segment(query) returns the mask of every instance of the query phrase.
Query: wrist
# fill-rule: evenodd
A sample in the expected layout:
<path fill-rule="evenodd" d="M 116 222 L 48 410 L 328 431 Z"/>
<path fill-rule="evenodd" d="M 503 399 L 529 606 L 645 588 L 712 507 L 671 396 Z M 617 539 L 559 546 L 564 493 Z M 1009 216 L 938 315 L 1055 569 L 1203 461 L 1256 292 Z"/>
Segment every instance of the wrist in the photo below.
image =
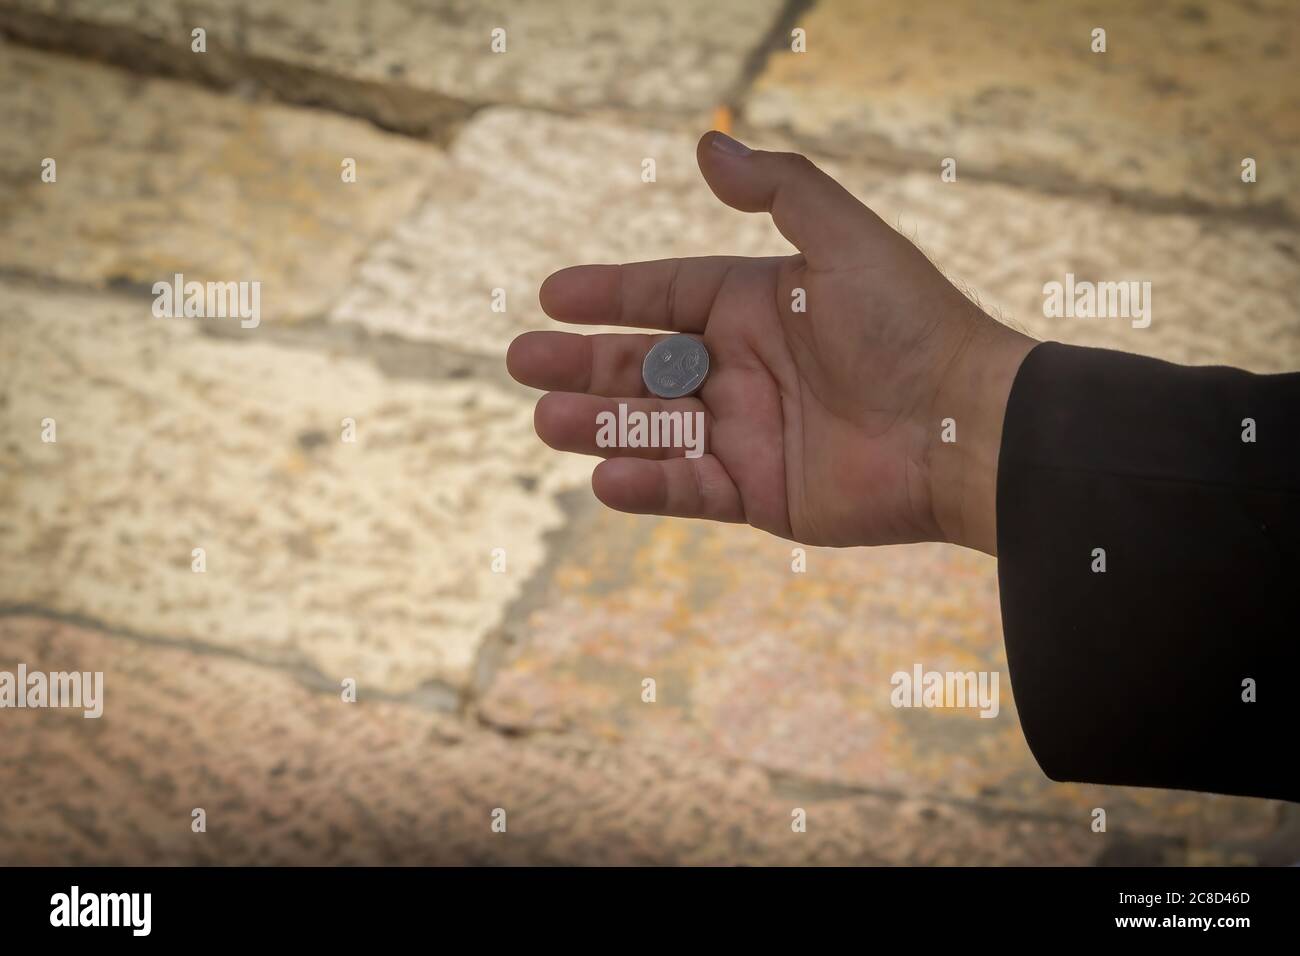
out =
<path fill-rule="evenodd" d="M 1037 341 L 979 313 L 967 330 L 942 375 L 932 410 L 930 456 L 930 500 L 941 539 L 990 554 L 997 555 L 997 466 L 1007 402 L 1019 367 Z"/>

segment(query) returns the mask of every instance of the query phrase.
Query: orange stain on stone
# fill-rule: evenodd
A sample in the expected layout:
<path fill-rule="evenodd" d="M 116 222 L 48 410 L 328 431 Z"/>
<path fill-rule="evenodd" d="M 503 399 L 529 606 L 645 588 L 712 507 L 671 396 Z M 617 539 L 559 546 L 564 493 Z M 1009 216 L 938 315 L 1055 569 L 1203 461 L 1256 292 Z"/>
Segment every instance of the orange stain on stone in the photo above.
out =
<path fill-rule="evenodd" d="M 718 105 L 713 112 L 712 127 L 718 131 L 730 135 L 733 130 L 733 114 L 731 109 L 725 105 Z"/>

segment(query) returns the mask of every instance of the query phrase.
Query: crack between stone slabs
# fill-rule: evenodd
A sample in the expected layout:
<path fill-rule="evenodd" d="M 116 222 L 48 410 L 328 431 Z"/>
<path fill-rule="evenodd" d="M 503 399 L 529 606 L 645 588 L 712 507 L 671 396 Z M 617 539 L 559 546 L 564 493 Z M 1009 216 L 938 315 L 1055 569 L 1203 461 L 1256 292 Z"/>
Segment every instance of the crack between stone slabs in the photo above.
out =
<path fill-rule="evenodd" d="M 319 352 L 351 358 L 369 360 L 382 375 L 389 379 L 422 382 L 445 380 L 472 380 L 504 388 L 510 391 L 535 397 L 541 393 L 518 384 L 506 371 L 504 355 L 452 347 L 445 344 L 408 339 L 390 332 L 372 332 L 356 322 L 332 322 L 320 316 L 287 323 L 264 323 L 255 330 L 244 330 L 235 323 L 205 323 L 199 327 L 202 335 L 215 341 L 234 343 L 255 343 Z"/>
<path fill-rule="evenodd" d="M 355 322 L 333 322 L 320 315 L 286 322 L 266 322 L 249 331 L 234 321 L 195 319 L 198 335 L 215 342 L 245 344 L 253 343 L 324 353 L 333 356 L 370 361 L 384 378 L 419 382 L 472 380 L 501 387 L 510 392 L 536 398 L 540 393 L 517 382 L 506 372 L 504 350 L 501 355 L 406 338 L 392 332 L 374 332 Z M 150 303 L 153 298 L 150 284 L 115 278 L 100 286 L 78 283 L 0 266 L 0 279 L 52 292 L 109 296 L 128 302 Z"/>
<path fill-rule="evenodd" d="M 817 0 L 787 0 L 777 14 L 769 30 L 744 61 L 738 74 L 722 101 L 732 112 L 733 116 L 739 117 L 743 109 L 743 101 L 767 66 L 768 61 L 774 53 L 790 49 L 790 32 L 797 24 L 799 18 L 812 9 Z"/>
<path fill-rule="evenodd" d="M 55 610 L 38 604 L 20 603 L 0 603 L 0 621 L 7 618 L 30 617 L 73 626 L 112 638 L 125 640 L 148 646 L 160 647 L 242 662 L 254 666 L 280 672 L 309 690 L 335 695 L 340 693 L 341 684 L 307 662 L 291 656 L 264 658 L 231 648 L 193 639 L 147 633 L 111 624 L 95 616 Z M 361 688 L 358 694 L 358 701 L 370 700 L 404 705 L 431 712 L 451 714 L 460 712 L 462 692 L 442 680 L 430 679 L 411 691 L 400 693 Z"/>
<path fill-rule="evenodd" d="M 932 792 L 910 794 L 900 790 L 852 784 L 840 784 L 808 778 L 723 754 L 715 754 L 711 762 L 755 769 L 768 780 L 770 797 L 801 802 L 866 799 L 895 804 L 911 802 L 944 806 L 967 812 L 984 821 L 992 822 L 1045 824 L 1067 828 L 1085 825 L 1085 821 L 1062 814 L 1024 809 Z M 580 730 L 520 727 L 516 725 L 497 725 L 480 714 L 472 714 L 478 725 L 504 737 L 517 740 L 543 740 L 564 748 L 586 753 L 610 746 L 609 742 L 586 737 Z M 1111 827 L 1107 832 L 1117 838 L 1165 850 L 1185 853 L 1189 844 L 1187 835 L 1145 831 L 1122 827 Z"/>
<path fill-rule="evenodd" d="M 588 489 L 568 489 L 555 495 L 554 500 L 563 517 L 559 525 L 544 534 L 542 543 L 544 558 L 524 583 L 519 593 L 504 609 L 498 626 L 488 633 L 480 643 L 463 700 L 462 714 L 484 728 L 506 737 L 523 738 L 540 734 L 536 729 L 492 722 L 478 710 L 477 703 L 489 691 L 498 671 L 527 644 L 527 619 L 534 610 L 543 607 L 556 569 L 555 557 L 569 550 L 590 525 L 590 518 L 600 506 Z"/>
<path fill-rule="evenodd" d="M 380 129 L 446 146 L 462 125 L 483 105 L 400 84 L 346 77 L 306 66 L 240 52 L 210 39 L 205 54 L 195 57 L 187 47 L 160 41 L 126 27 L 77 19 L 70 19 L 0 7 L 0 35 L 17 44 L 122 68 L 135 75 L 148 75 L 191 82 L 203 87 L 240 94 L 264 90 L 280 101 L 366 120 Z"/>
<path fill-rule="evenodd" d="M 255 343 L 324 353 L 336 356 L 370 361 L 385 378 L 422 382 L 445 380 L 475 380 L 535 399 L 540 393 L 517 382 L 506 372 L 504 356 L 428 342 L 407 339 L 391 332 L 375 333 L 354 322 L 331 322 L 320 316 L 284 323 L 265 322 L 253 330 L 241 329 L 235 321 L 196 319 L 198 335 L 218 343 Z M 40 291 L 105 297 L 147 305 L 153 298 L 148 285 L 115 279 L 103 285 L 84 284 L 0 266 L 0 280 Z M 7 316 L 0 314 L 0 322 L 7 321 Z"/>
<path fill-rule="evenodd" d="M 461 130 L 480 111 L 498 107 L 539 112 L 559 118 L 580 119 L 665 130 L 702 132 L 699 121 L 715 103 L 697 109 L 656 106 L 632 108 L 612 102 L 573 107 L 516 100 L 468 100 L 387 81 L 354 78 L 276 59 L 250 55 L 209 42 L 207 53 L 198 58 L 182 45 L 162 44 L 127 27 L 66 19 L 0 7 L 0 40 L 58 55 L 82 59 L 121 69 L 133 76 L 148 76 L 188 83 L 203 89 L 254 99 L 261 93 L 266 101 L 317 109 L 367 122 L 380 130 L 448 148 Z M 813 0 L 791 0 L 791 6 L 809 6 Z"/>
<path fill-rule="evenodd" d="M 714 762 L 756 769 L 767 779 L 772 798 L 809 802 L 866 798 L 892 803 L 916 802 L 950 807 L 971 813 L 984 820 L 1010 822 L 1029 822 L 1067 827 L 1082 826 L 1080 819 L 1061 814 L 1022 808 L 935 792 L 910 793 L 897 789 L 831 782 L 765 766 L 759 763 L 719 753 L 712 756 Z M 509 739 L 520 740 L 544 740 L 560 746 L 573 746 L 580 750 L 594 749 L 609 742 L 593 740 L 589 747 L 584 743 L 587 739 L 580 728 L 535 728 L 513 724 L 501 724 L 472 709 L 465 715 L 484 729 Z M 1187 836 L 1112 827 L 1108 832 L 1128 838 L 1181 850 L 1187 847 Z"/>
<path fill-rule="evenodd" d="M 116 281 L 106 283 L 84 282 L 65 279 L 7 265 L 0 265 L 0 281 L 28 287 L 43 291 L 85 295 L 92 294 L 115 295 L 123 299 L 138 299 L 142 297 L 152 300 L 150 285 L 142 283 L 135 284 Z M 7 318 L 0 313 L 0 320 Z"/>
<path fill-rule="evenodd" d="M 863 796 L 898 802 L 910 801 L 942 805 L 968 811 L 985 820 L 1031 822 L 1072 827 L 1085 825 L 1086 821 L 1063 814 L 1032 810 L 934 792 L 909 793 L 895 788 L 882 788 L 856 784 L 840 784 L 755 765 L 767 776 L 773 793 L 790 799 L 811 801 L 846 799 Z M 1107 832 L 1147 842 L 1157 842 L 1181 849 L 1186 848 L 1186 837 L 1121 828 L 1111 828 Z"/>

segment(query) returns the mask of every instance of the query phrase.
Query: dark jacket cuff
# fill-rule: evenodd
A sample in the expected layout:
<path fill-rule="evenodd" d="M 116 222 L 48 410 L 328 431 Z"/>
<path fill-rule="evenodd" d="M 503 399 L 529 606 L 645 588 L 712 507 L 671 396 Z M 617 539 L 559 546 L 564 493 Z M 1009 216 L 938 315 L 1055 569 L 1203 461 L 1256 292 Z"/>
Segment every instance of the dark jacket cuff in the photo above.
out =
<path fill-rule="evenodd" d="M 1124 353 L 1043 342 L 1027 356 L 1014 382 L 1004 422 L 997 487 L 999 575 L 1005 637 L 1013 694 L 1027 742 L 1044 772 L 1054 780 L 1175 788 L 1298 799 L 1300 621 L 1295 610 L 1300 583 L 1300 375 L 1259 376 L 1223 367 L 1185 367 Z M 1254 421 L 1254 441 L 1243 441 L 1245 418 Z M 1254 681 L 1255 702 L 1246 702 L 1246 681 Z"/>

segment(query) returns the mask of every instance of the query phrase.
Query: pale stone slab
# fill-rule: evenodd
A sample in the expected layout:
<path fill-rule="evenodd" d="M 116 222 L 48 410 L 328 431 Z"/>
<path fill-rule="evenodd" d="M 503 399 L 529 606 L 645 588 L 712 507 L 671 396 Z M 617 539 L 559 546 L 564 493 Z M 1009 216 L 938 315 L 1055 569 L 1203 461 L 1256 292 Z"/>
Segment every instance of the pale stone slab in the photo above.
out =
<path fill-rule="evenodd" d="M 251 329 L 248 341 L 221 341 L 199 334 L 198 319 L 153 319 L 148 298 L 48 291 L 0 285 L 0 351 L 8 357 L 2 388 L 0 555 L 0 605 L 33 605 L 143 634 L 181 638 L 247 657 L 299 667 L 330 687 L 351 676 L 369 693 L 462 687 L 471 675 L 478 646 L 545 555 L 543 535 L 565 520 L 555 494 L 587 476 L 589 465 L 552 453 L 533 436 L 528 398 L 476 381 L 395 382 L 384 379 L 368 361 L 258 344 Z M 206 549 L 206 572 L 191 571 L 194 548 Z M 57 442 L 41 441 L 43 420 L 54 420 Z M 495 548 L 505 550 L 505 572 L 491 570 Z M 355 421 L 355 443 L 344 442 L 344 419 Z"/>
<path fill-rule="evenodd" d="M 8 0 L 0 6 L 0 23 L 34 42 L 67 46 L 129 62 L 143 58 L 154 68 L 231 82 L 246 73 L 272 86 L 278 94 L 360 112 L 397 127 L 422 127 L 455 104 L 474 105 L 502 102 L 561 109 L 619 108 L 677 113 L 707 112 L 733 94 L 754 51 L 761 46 L 783 6 L 782 0 L 713 0 L 709 3 L 646 3 L 641 0 L 537 0 L 490 5 L 471 0 L 281 0 L 271 5 L 253 0 Z M 197 26 L 207 30 L 208 53 L 191 53 L 191 31 Z M 504 30 L 504 52 L 494 52 L 494 30 Z"/>
<path fill-rule="evenodd" d="M 1118 831 L 1099 837 L 1073 822 L 981 813 L 972 807 L 867 794 L 818 793 L 728 761 L 700 758 L 663 747 L 614 744 L 581 734 L 509 738 L 467 721 L 365 696 L 348 705 L 333 691 L 312 691 L 281 671 L 235 659 L 130 640 L 39 618 L 0 617 L 0 668 L 104 670 L 104 716 L 94 721 L 65 710 L 0 710 L 0 864 L 331 865 L 505 864 L 708 865 L 743 864 L 1083 864 L 1134 839 Z M 1157 842 L 1149 850 L 1179 863 L 1177 848 Z M 206 811 L 206 833 L 192 832 L 194 808 Z M 806 811 L 806 833 L 791 829 L 796 808 Z M 505 811 L 506 832 L 492 832 L 493 812 Z"/>
<path fill-rule="evenodd" d="M 500 355 L 519 331 L 556 327 L 537 304 L 537 289 L 547 274 L 566 265 L 706 254 L 767 255 L 791 252 L 766 216 L 741 214 L 720 204 L 699 177 L 691 137 L 502 109 L 485 112 L 466 128 L 451 151 L 450 169 L 419 211 L 373 248 L 331 318 L 413 338 Z M 1081 344 L 1107 345 L 1188 362 L 1237 362 L 1262 370 L 1282 370 L 1300 362 L 1300 335 L 1292 307 L 1300 291 L 1299 247 L 1294 232 L 1176 214 L 1159 215 L 1084 197 L 1050 196 L 967 179 L 947 184 L 931 176 L 868 165 L 822 160 L 824 167 L 886 220 L 919 243 L 954 278 L 979 295 L 982 302 L 1038 335 Z M 1139 330 L 1123 319 L 1043 319 L 1043 286 L 1072 272 L 1079 280 L 1152 282 L 1151 327 Z M 654 159 L 657 182 L 641 181 L 642 161 Z M 493 289 L 505 289 L 506 312 L 493 312 Z"/>
<path fill-rule="evenodd" d="M 1156 204 L 1196 203 L 1234 209 L 1254 208 L 1295 217 L 1300 208 L 1293 185 L 1300 172 L 1300 91 L 1295 81 L 1300 16 L 1291 0 L 1236 0 L 1213 2 L 1102 0 L 1090 4 L 998 1 L 978 3 L 821 0 L 797 20 L 806 33 L 806 53 L 774 53 L 744 104 L 747 123 L 786 130 L 803 141 L 834 154 L 891 158 L 938 174 L 942 158 L 956 158 L 959 174 L 991 176 L 1020 184 L 1120 192 Z M 1241 162 L 1247 156 L 1258 161 L 1258 182 L 1243 184 Z M 1092 53 L 1092 30 L 1106 29 L 1107 52 Z"/>
<path fill-rule="evenodd" d="M 176 82 L 135 77 L 117 69 L 9 46 L 0 60 L 0 125 L 7 131 L 0 145 L 0 224 L 5 236 L 0 263 L 5 270 L 85 284 L 128 283 L 149 287 L 178 273 L 199 281 L 260 281 L 263 307 L 279 322 L 321 314 L 334 303 L 361 252 L 408 210 L 440 170 L 442 154 L 436 147 L 378 131 L 364 122 L 319 111 L 255 103 Z M 42 182 L 44 159 L 55 160 L 56 182 Z M 344 159 L 356 161 L 356 182 L 344 182 Z"/>

